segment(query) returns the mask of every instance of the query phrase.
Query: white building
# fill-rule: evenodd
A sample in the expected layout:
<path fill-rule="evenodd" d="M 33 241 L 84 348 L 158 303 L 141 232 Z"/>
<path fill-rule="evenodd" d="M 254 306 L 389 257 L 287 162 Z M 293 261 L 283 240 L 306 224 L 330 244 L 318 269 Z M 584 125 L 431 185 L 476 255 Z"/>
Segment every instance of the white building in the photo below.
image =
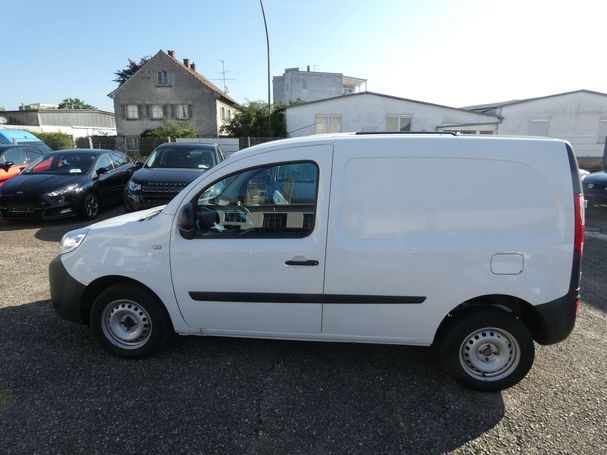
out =
<path fill-rule="evenodd" d="M 282 76 L 273 76 L 273 99 L 275 103 L 282 102 L 287 104 L 291 101 L 300 99 L 307 102 L 339 96 L 346 94 L 358 93 L 366 90 L 366 79 L 362 79 L 343 75 L 342 73 L 334 73 L 310 71 L 309 65 L 306 71 L 300 71 L 299 68 L 287 68 Z"/>
<path fill-rule="evenodd" d="M 574 91 L 535 98 L 482 105 L 478 106 L 471 106 L 464 108 L 474 112 L 494 115 L 501 118 L 497 132 L 501 135 L 524 135 L 553 137 L 570 141 L 578 157 L 602 157 L 605 146 L 605 139 L 607 135 L 607 94 L 586 90 Z"/>
<path fill-rule="evenodd" d="M 341 132 L 431 131 L 459 131 L 470 134 L 495 134 L 499 120 L 497 116 L 445 106 L 370 92 L 354 94 L 314 101 L 288 107 L 286 111 L 287 132 L 290 137 L 324 133 Z"/>

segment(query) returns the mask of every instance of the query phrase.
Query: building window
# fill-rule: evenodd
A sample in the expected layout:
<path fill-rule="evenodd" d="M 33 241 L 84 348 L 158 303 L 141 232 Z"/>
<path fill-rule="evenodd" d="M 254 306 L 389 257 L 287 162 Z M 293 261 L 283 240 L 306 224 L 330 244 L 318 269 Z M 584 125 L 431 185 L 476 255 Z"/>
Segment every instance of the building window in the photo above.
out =
<path fill-rule="evenodd" d="M 126 143 L 127 151 L 131 152 L 138 151 L 139 151 L 139 136 L 126 136 Z"/>
<path fill-rule="evenodd" d="M 157 85 L 159 86 L 166 87 L 170 86 L 170 76 L 168 70 L 158 71 L 158 78 Z"/>
<path fill-rule="evenodd" d="M 302 79 L 302 89 L 306 90 L 307 88 L 307 81 L 306 79 Z"/>
<path fill-rule="evenodd" d="M 152 105 L 151 114 L 151 118 L 154 119 L 159 119 L 163 118 L 164 114 L 163 113 L 163 106 L 161 105 Z"/>
<path fill-rule="evenodd" d="M 607 135 L 607 119 L 600 119 L 599 123 L 598 134 L 598 143 L 603 144 L 605 143 Z"/>
<path fill-rule="evenodd" d="M 230 120 L 231 120 L 232 116 L 231 110 L 229 108 L 227 111 L 227 119 Z"/>
<path fill-rule="evenodd" d="M 342 127 L 341 122 L 341 115 L 317 115 L 315 118 L 316 132 L 317 134 L 330 133 L 334 133 L 341 132 Z"/>
<path fill-rule="evenodd" d="M 225 120 L 226 118 L 226 111 L 225 107 L 221 107 L 221 120 Z"/>
<path fill-rule="evenodd" d="M 139 110 L 138 105 L 134 105 L 130 104 L 128 105 L 127 106 L 127 119 L 139 119 Z"/>
<path fill-rule="evenodd" d="M 406 132 L 411 131 L 411 127 L 412 115 L 387 115 L 386 118 L 386 131 L 391 132 Z"/>
<path fill-rule="evenodd" d="M 189 119 L 191 118 L 191 105 L 190 105 L 178 104 L 180 105 L 175 105 L 175 117 L 180 120 Z"/>
<path fill-rule="evenodd" d="M 534 136 L 548 136 L 549 132 L 549 120 L 529 120 L 529 135 Z"/>

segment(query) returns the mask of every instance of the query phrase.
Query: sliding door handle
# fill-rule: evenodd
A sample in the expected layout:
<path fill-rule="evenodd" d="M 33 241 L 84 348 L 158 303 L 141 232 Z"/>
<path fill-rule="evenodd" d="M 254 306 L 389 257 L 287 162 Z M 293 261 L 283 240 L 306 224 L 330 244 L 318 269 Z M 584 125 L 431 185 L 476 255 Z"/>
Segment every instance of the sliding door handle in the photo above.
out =
<path fill-rule="evenodd" d="M 287 260 L 284 264 L 291 266 L 315 266 L 319 264 L 319 261 L 315 260 Z"/>

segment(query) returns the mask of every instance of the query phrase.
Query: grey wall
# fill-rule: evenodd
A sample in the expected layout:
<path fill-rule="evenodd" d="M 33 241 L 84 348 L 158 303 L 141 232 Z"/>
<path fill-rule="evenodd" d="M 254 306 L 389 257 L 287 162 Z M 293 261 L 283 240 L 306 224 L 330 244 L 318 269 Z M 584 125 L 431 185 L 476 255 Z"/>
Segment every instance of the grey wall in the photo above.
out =
<path fill-rule="evenodd" d="M 599 94 L 586 92 L 576 92 L 550 97 L 504 106 L 498 109 L 497 113 L 503 117 L 498 129 L 498 135 L 529 135 L 533 133 L 530 129 L 530 123 L 534 120 L 548 120 L 547 136 L 566 140 L 571 143 L 577 156 L 586 157 L 597 157 L 602 156 L 605 144 L 605 130 L 601 131 L 600 124 L 607 121 L 607 96 Z"/>
<path fill-rule="evenodd" d="M 290 71 L 281 76 L 274 77 L 274 102 L 284 102 L 286 105 L 290 101 L 300 98 L 307 102 L 339 96 L 343 95 L 343 75 L 338 73 L 330 73 L 299 71 Z"/>
<path fill-rule="evenodd" d="M 160 120 L 153 120 L 149 118 L 130 120 L 121 117 L 121 105 L 134 104 L 138 105 L 153 104 L 166 105 L 187 104 L 192 105 L 193 111 L 190 121 L 200 136 L 213 136 L 217 135 L 216 104 L 219 94 L 207 87 L 178 63 L 163 53 L 158 53 L 150 60 L 146 66 L 128 81 L 123 86 L 114 96 L 114 107 L 116 115 L 116 123 L 119 136 L 137 136 L 147 129 L 151 129 L 161 126 Z M 157 73 L 164 70 L 168 70 L 171 77 L 171 87 L 157 87 Z"/>

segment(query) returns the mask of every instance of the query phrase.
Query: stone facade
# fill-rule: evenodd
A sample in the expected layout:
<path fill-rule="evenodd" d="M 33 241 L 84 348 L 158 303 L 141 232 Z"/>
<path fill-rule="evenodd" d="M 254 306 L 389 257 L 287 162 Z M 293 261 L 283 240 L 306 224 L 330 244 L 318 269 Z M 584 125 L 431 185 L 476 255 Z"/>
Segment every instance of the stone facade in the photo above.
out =
<path fill-rule="evenodd" d="M 216 137 L 219 133 L 219 129 L 226 120 L 233 117 L 236 103 L 219 88 L 195 71 L 195 65 L 186 59 L 182 63 L 174 57 L 174 51 L 159 51 L 125 83 L 108 95 L 114 100 L 114 105 L 118 138 L 118 144 L 127 151 L 137 151 L 140 134 L 146 130 L 162 126 L 161 119 L 166 118 L 176 122 L 189 121 L 200 137 Z"/>

